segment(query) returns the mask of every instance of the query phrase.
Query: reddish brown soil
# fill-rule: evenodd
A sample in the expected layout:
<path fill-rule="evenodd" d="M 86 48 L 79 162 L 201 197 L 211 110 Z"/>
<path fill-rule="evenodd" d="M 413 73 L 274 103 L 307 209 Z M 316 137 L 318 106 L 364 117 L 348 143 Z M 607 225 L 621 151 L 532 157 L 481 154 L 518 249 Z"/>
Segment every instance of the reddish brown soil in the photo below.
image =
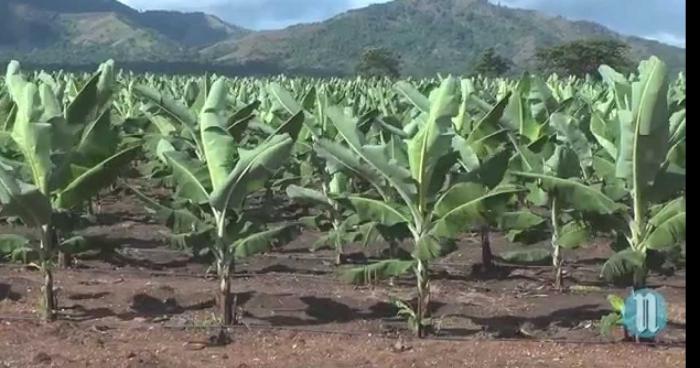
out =
<path fill-rule="evenodd" d="M 168 368 L 191 367 L 285 367 L 293 368 L 326 367 L 527 367 L 685 367 L 685 350 L 680 348 L 666 349 L 623 344 L 611 345 L 575 345 L 535 342 L 474 341 L 460 342 L 411 340 L 398 344 L 392 339 L 384 339 L 371 336 L 346 336 L 291 332 L 243 331 L 236 335 L 236 341 L 224 347 L 203 347 L 193 342 L 206 339 L 207 335 L 194 332 L 166 330 L 137 323 L 115 330 L 93 327 L 94 323 L 57 322 L 47 326 L 24 322 L 5 322 L 0 330 L 0 344 L 1 364 L 7 367 L 158 367 Z M 404 345 L 405 352 L 396 351 L 396 345 Z"/>
<path fill-rule="evenodd" d="M 27 268 L 0 264 L 0 367 L 368 367 L 676 367 L 685 365 L 685 275 L 683 269 L 672 276 L 653 275 L 649 283 L 666 297 L 670 311 L 670 323 L 655 346 L 619 342 L 612 344 L 600 336 L 597 321 L 610 311 L 605 296 L 613 292 L 624 297 L 629 291 L 607 287 L 597 279 L 601 263 L 610 252 L 604 241 L 566 255 L 566 283 L 573 288 L 563 292 L 552 290 L 549 267 L 501 267 L 487 275 L 478 271 L 480 252 L 477 238 L 465 237 L 457 251 L 433 266 L 432 308 L 437 330 L 430 340 L 413 340 L 390 301 L 394 298 L 409 300 L 414 296 L 410 277 L 398 280 L 394 286 L 383 283 L 369 287 L 355 287 L 336 280 L 331 251 L 308 252 L 307 248 L 319 235 L 307 231 L 282 250 L 251 258 L 239 266 L 233 283 L 242 324 L 231 331 L 232 344 L 217 347 L 208 340 L 216 335 L 215 280 L 204 277 L 208 265 L 195 262 L 187 254 L 167 248 L 163 241 L 168 230 L 149 219 L 133 196 L 105 197 L 97 225 L 87 228 L 84 233 L 107 248 L 116 247 L 118 252 L 80 259 L 69 270 L 57 270 L 55 276 L 60 308 L 59 321 L 47 325 L 29 320 L 36 316 L 40 276 Z M 503 237 L 495 235 L 492 243 L 495 254 L 509 248 Z M 368 256 L 378 256 L 379 248 L 364 250 Z M 17 230 L 3 226 L 0 232 Z"/>

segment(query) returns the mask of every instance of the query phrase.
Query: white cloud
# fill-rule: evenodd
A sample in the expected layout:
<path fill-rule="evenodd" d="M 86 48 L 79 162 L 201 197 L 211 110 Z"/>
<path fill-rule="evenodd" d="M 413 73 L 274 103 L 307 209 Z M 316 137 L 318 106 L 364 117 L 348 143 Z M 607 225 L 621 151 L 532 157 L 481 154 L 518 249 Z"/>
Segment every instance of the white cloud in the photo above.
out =
<path fill-rule="evenodd" d="M 256 3 L 260 8 L 270 5 L 271 1 L 263 0 L 199 0 L 195 2 L 188 0 L 117 0 L 136 9 L 146 9 L 150 10 L 161 9 L 192 9 L 214 7 L 224 7 L 231 8 L 232 11 L 238 8 L 251 8 L 256 7 Z M 325 8 L 342 7 L 347 9 L 364 7 L 376 3 L 381 3 L 391 1 L 389 0 L 316 0 L 312 1 L 296 0 L 278 0 L 273 2 L 284 7 L 284 6 L 290 3 L 312 3 L 318 6 L 318 8 Z"/>
<path fill-rule="evenodd" d="M 666 32 L 660 32 L 654 34 L 643 36 L 641 37 L 648 39 L 654 40 L 682 48 L 686 48 L 686 41 L 685 37 L 680 36 Z"/>
<path fill-rule="evenodd" d="M 192 4 L 192 1 L 184 0 L 118 0 L 136 9 L 172 9 L 200 7 L 204 7 L 218 4 L 226 2 L 226 0 L 198 0 L 196 6 Z M 235 3 L 240 1 L 231 1 Z"/>
<path fill-rule="evenodd" d="M 146 10 L 167 9 L 185 11 L 202 11 L 216 15 L 232 23 L 254 29 L 269 29 L 282 28 L 296 23 L 320 21 L 350 9 L 363 7 L 371 4 L 386 2 L 391 0 L 200 0 L 196 1 L 186 0 L 118 0 L 138 10 Z"/>
<path fill-rule="evenodd" d="M 686 10 L 685 1 L 681 0 L 488 0 L 492 3 L 510 7 L 534 9 L 553 15 L 560 15 L 570 19 L 592 21 L 603 25 L 619 33 L 653 39 L 676 46 L 685 45 L 685 24 Z"/>

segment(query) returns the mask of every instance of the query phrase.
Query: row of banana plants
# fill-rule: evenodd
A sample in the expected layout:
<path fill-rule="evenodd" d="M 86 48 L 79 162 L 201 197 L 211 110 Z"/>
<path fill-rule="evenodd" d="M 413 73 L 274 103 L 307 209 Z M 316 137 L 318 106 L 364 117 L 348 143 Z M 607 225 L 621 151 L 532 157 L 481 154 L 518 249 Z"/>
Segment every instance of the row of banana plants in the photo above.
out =
<path fill-rule="evenodd" d="M 678 255 L 685 237 L 685 80 L 669 81 L 664 63 L 655 57 L 642 62 L 637 73 L 625 77 L 605 65 L 600 68 L 601 81 L 524 75 L 519 80 L 441 77 L 423 80 L 327 79 L 184 77 L 115 73 L 111 63 L 104 64 L 93 76 L 37 73 L 27 78 L 11 63 L 0 96 L 1 141 L 0 172 L 3 215 L 18 216 L 25 225 L 43 229 L 37 245 L 41 268 L 51 279 L 50 264 L 58 237 L 68 246 L 80 241 L 55 236 L 61 212 L 79 207 L 116 178 L 119 168 L 137 159 L 139 173 L 156 185 L 173 188 L 171 200 L 158 202 L 134 186 L 129 187 L 155 215 L 171 228 L 173 244 L 212 260 L 219 279 L 219 303 L 222 323 L 235 323 L 231 278 L 237 261 L 288 242 L 300 227 L 312 227 L 323 234 L 311 248 L 335 248 L 337 265 L 344 264 L 344 248 L 354 242 L 387 244 L 386 259 L 366 265 L 341 267 L 341 278 L 358 284 L 413 274 L 416 300 L 394 302 L 418 337 L 430 332 L 430 265 L 453 250 L 464 232 L 477 231 L 481 237 L 484 268 L 492 267 L 493 257 L 489 244 L 490 233 L 500 230 L 516 247 L 500 256 L 508 262 L 552 260 L 554 287 L 563 288 L 564 250 L 579 247 L 600 236 L 610 238 L 614 254 L 604 263 L 600 275 L 608 280 L 628 282 L 635 287 L 644 287 L 648 272 L 663 259 Z M 279 201 L 300 203 L 309 213 L 292 220 L 272 221 L 269 206 Z M 25 213 L 27 202 L 46 216 Z M 30 84 L 37 92 L 23 91 Z"/>

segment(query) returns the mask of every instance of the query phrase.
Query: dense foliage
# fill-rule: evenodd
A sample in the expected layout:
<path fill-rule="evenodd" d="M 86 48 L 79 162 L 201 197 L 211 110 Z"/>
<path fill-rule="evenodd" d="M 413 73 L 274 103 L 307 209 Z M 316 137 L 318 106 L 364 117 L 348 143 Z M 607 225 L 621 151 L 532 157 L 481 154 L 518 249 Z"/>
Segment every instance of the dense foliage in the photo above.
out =
<path fill-rule="evenodd" d="M 474 67 L 475 74 L 490 77 L 500 77 L 507 73 L 511 67 L 511 61 L 496 53 L 495 48 L 487 48 L 480 56 Z"/>
<path fill-rule="evenodd" d="M 547 48 L 542 48 L 537 50 L 536 56 L 540 70 L 545 73 L 556 73 L 581 77 L 588 75 L 595 75 L 599 66 L 605 64 L 624 74 L 633 71 L 633 65 L 629 55 L 630 47 L 625 43 L 609 39 L 592 39 L 590 40 L 578 40 Z"/>
<path fill-rule="evenodd" d="M 400 60 L 398 56 L 390 50 L 382 48 L 371 48 L 364 51 L 356 68 L 358 74 L 365 77 L 381 77 L 398 78 L 400 75 Z"/>

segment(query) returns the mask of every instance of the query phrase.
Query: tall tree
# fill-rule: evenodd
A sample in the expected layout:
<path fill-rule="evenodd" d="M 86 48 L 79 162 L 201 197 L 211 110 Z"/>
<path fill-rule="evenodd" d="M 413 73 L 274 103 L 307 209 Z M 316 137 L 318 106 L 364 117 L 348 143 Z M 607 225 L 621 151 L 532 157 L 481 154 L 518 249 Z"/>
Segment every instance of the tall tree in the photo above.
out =
<path fill-rule="evenodd" d="M 369 48 L 364 51 L 356 68 L 359 75 L 371 77 L 385 77 L 398 78 L 400 75 L 400 58 L 392 51 L 385 48 Z"/>
<path fill-rule="evenodd" d="M 496 77 L 501 76 L 510 70 L 510 61 L 504 57 L 496 53 L 494 48 L 491 47 L 484 50 L 480 56 L 474 68 L 474 72 L 477 74 L 490 77 Z"/>
<path fill-rule="evenodd" d="M 629 46 L 622 42 L 611 39 L 590 39 L 574 41 L 551 47 L 538 49 L 536 54 L 539 70 L 545 73 L 557 73 L 582 77 L 588 74 L 592 76 L 598 76 L 597 70 L 599 66 L 604 64 L 620 71 L 627 72 L 632 70 L 633 64 L 628 55 Z"/>

